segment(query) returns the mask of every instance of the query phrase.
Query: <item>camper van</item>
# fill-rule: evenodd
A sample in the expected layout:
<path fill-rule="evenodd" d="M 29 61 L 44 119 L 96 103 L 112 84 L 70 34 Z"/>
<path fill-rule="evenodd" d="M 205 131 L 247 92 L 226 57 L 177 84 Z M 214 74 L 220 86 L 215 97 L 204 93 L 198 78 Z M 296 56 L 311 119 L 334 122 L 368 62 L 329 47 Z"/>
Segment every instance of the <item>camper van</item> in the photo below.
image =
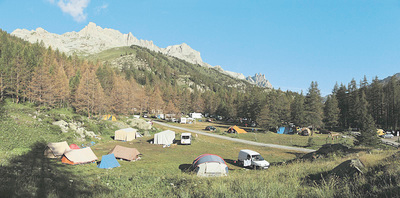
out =
<path fill-rule="evenodd" d="M 258 153 L 254 151 L 245 149 L 247 150 L 242 150 L 239 152 L 238 159 L 238 163 L 244 167 L 251 167 L 254 169 L 260 168 L 261 169 L 265 169 L 269 168 L 270 164 Z"/>
<path fill-rule="evenodd" d="M 181 136 L 181 144 L 184 145 L 190 145 L 191 143 L 191 137 L 192 139 L 191 133 L 182 133 Z"/>

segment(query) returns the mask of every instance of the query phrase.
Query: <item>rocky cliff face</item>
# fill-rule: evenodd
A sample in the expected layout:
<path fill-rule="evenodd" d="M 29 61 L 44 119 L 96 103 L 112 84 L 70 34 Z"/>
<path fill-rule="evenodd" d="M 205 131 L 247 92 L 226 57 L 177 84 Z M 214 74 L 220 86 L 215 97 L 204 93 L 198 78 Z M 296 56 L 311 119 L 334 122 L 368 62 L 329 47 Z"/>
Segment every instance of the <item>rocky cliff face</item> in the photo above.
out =
<path fill-rule="evenodd" d="M 17 29 L 10 34 L 21 38 L 32 43 L 39 41 L 43 41 L 46 47 L 50 46 L 54 49 L 56 49 L 69 55 L 76 53 L 82 55 L 87 55 L 97 53 L 109 49 L 117 47 L 136 45 L 158 52 L 184 60 L 190 63 L 197 64 L 205 67 L 213 67 L 210 65 L 204 62 L 203 62 L 199 52 L 193 49 L 185 43 L 178 45 L 169 46 L 165 48 L 161 48 L 157 46 L 151 41 L 137 39 L 132 33 L 124 34 L 117 30 L 106 28 L 102 28 L 91 21 L 87 26 L 78 32 L 68 32 L 61 35 L 48 32 L 40 27 L 35 30 Z M 213 68 L 223 73 L 238 79 L 246 80 L 245 76 L 243 74 L 224 70 L 219 66 L 215 66 Z M 261 80 L 254 79 L 249 77 L 246 79 L 251 83 L 264 87 L 272 87 L 267 80 L 264 84 L 261 78 Z"/>
<path fill-rule="evenodd" d="M 206 66 L 201 59 L 200 52 L 193 50 L 191 47 L 184 43 L 179 45 L 169 46 L 166 48 L 161 48 L 157 46 L 151 41 L 137 39 L 132 33 L 124 34 L 116 30 L 107 28 L 102 28 L 91 22 L 79 32 L 70 32 L 60 35 L 48 32 L 42 28 L 38 28 L 35 30 L 17 29 L 10 34 L 19 37 L 32 43 L 38 41 L 43 41 L 46 47 L 50 46 L 55 49 L 57 48 L 62 52 L 69 54 L 77 53 L 78 54 L 85 55 L 92 54 L 116 47 L 136 45 L 147 48 L 154 51 L 159 52 L 182 59 L 191 63 Z"/>

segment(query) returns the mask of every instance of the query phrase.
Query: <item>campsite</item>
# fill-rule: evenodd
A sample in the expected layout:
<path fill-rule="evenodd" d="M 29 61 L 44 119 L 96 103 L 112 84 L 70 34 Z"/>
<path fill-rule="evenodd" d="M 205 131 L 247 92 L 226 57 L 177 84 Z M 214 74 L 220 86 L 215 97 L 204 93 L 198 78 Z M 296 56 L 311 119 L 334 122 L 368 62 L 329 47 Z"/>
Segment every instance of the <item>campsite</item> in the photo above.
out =
<path fill-rule="evenodd" d="M 383 175 L 371 181 L 358 181 L 350 185 L 346 184 L 346 189 L 352 189 L 370 182 L 381 183 L 385 178 L 397 173 L 396 168 L 388 159 L 400 159 L 395 150 L 388 148 L 384 150 L 372 150 L 360 148 L 351 152 L 339 151 L 333 151 L 323 154 L 324 158 L 311 160 L 293 160 L 304 155 L 304 153 L 286 150 L 248 145 L 201 135 L 192 134 L 192 145 L 172 144 L 168 147 L 151 143 L 154 139 L 154 134 L 167 130 L 175 131 L 176 140 L 186 131 L 174 129 L 154 124 L 155 130 L 146 131 L 151 135 L 133 139 L 129 141 L 114 140 L 115 132 L 126 127 L 129 119 L 122 117 L 116 121 L 108 120 L 91 121 L 77 115 L 68 109 L 50 110 L 39 113 L 39 117 L 56 118 L 63 113 L 65 119 L 81 119 L 86 122 L 85 126 L 99 134 L 98 138 L 89 138 L 82 143 L 71 133 L 58 132 L 51 122 L 42 122 L 28 114 L 34 114 L 35 109 L 29 106 L 21 104 L 11 104 L 4 107 L 10 111 L 12 116 L 20 119 L 10 119 L 1 126 L 9 128 L 14 130 L 3 130 L 5 134 L 11 134 L 15 131 L 20 131 L 19 135 L 25 133 L 28 137 L 19 142 L 15 140 L 16 136 L 9 136 L 11 141 L 7 141 L 2 144 L 1 161 L 2 167 L 0 172 L 2 176 L 0 193 L 4 195 L 23 196 L 49 196 L 62 197 L 67 194 L 71 194 L 77 197 L 159 197 L 163 196 L 172 197 L 214 197 L 218 196 L 245 197 L 249 195 L 260 197 L 268 197 L 321 196 L 337 193 L 338 189 L 329 187 L 334 183 L 345 181 L 331 178 L 319 186 L 314 186 L 314 181 L 319 183 L 318 174 L 329 175 L 329 171 L 341 163 L 356 157 L 362 161 L 372 175 L 378 172 Z M 317 149 L 327 142 L 328 134 L 314 134 L 315 145 L 307 146 L 309 137 L 297 135 L 288 135 L 269 132 L 252 132 L 250 127 L 241 127 L 249 132 L 241 134 L 234 134 L 226 132 L 233 124 L 221 122 L 211 123 L 218 129 L 214 132 L 202 130 L 210 123 L 202 122 L 186 125 L 168 122 L 168 124 L 195 129 L 209 133 L 219 133 L 223 136 L 235 139 L 239 138 L 254 141 Z M 95 163 L 72 165 L 62 163 L 60 158 L 48 158 L 43 154 L 48 143 L 67 141 L 64 146 L 73 144 L 87 146 L 91 149 L 98 159 Z M 194 160 L 199 156 L 204 154 L 214 154 L 222 157 L 228 167 L 229 173 L 224 177 L 200 177 L 189 170 Z M 115 168 L 109 169 L 98 168 L 101 164 L 102 157 L 107 155 L 117 146 L 136 148 L 141 154 L 140 159 L 132 161 L 117 159 L 118 165 L 114 164 Z M 237 162 L 239 150 L 248 149 L 256 151 L 272 165 L 266 170 L 252 170 L 241 166 Z M 377 165 L 385 167 L 388 172 L 380 172 Z M 28 125 L 37 126 L 32 130 L 28 130 Z M 53 133 L 40 133 L 50 129 Z M 15 125 L 15 123 L 29 123 L 26 125 Z M 340 191 L 345 195 L 351 191 Z M 43 134 L 38 137 L 32 134 Z M 92 140 L 97 143 L 91 145 Z"/>

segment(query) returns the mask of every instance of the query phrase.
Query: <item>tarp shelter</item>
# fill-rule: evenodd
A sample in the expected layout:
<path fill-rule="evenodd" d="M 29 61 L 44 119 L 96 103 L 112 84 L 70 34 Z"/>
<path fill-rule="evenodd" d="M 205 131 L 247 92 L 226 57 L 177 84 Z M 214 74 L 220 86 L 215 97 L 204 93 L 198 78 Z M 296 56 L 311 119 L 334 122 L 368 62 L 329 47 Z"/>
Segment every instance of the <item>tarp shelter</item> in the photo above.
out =
<path fill-rule="evenodd" d="M 79 146 L 75 144 L 72 144 L 68 147 L 71 149 L 80 149 L 80 147 Z"/>
<path fill-rule="evenodd" d="M 112 115 L 103 115 L 102 120 L 117 121 L 116 117 Z"/>
<path fill-rule="evenodd" d="M 117 145 L 108 153 L 110 154 L 114 154 L 115 158 L 122 159 L 130 161 L 139 159 L 140 152 L 135 148 L 131 148 L 125 147 L 118 145 Z"/>
<path fill-rule="evenodd" d="M 47 145 L 44 152 L 44 155 L 49 158 L 54 158 L 61 157 L 64 153 L 66 151 L 70 150 L 70 148 L 67 143 L 66 141 L 62 141 L 64 142 L 48 143 Z"/>
<path fill-rule="evenodd" d="M 154 135 L 154 144 L 159 144 L 168 145 L 173 144 L 173 142 L 175 138 L 175 132 L 170 130 L 165 130 L 167 131 L 163 131 Z"/>
<path fill-rule="evenodd" d="M 136 138 L 136 134 L 137 130 L 132 128 L 124 128 L 126 129 L 122 129 L 115 131 L 115 133 L 114 140 L 127 141 L 131 141 L 135 139 Z"/>
<path fill-rule="evenodd" d="M 81 164 L 93 162 L 97 160 L 98 159 L 89 146 L 85 148 L 81 149 L 73 149 L 65 152 L 61 160 L 63 163 L 72 164 Z"/>
<path fill-rule="evenodd" d="M 279 127 L 278 131 L 277 129 L 277 134 L 294 134 L 294 131 L 292 127 Z"/>
<path fill-rule="evenodd" d="M 198 176 L 227 176 L 228 172 L 228 167 L 225 162 L 220 156 L 212 154 L 204 154 L 199 156 L 193 161 L 193 162 L 191 166 L 191 170 L 195 172 Z"/>
<path fill-rule="evenodd" d="M 109 154 L 107 155 L 103 155 L 101 161 L 97 166 L 98 168 L 107 169 L 116 168 L 114 167 L 119 167 L 120 165 L 116 159 L 114 155 L 115 154 Z"/>
<path fill-rule="evenodd" d="M 242 129 L 235 125 L 235 126 L 230 127 L 228 130 L 229 133 L 248 133 L 243 129 Z"/>

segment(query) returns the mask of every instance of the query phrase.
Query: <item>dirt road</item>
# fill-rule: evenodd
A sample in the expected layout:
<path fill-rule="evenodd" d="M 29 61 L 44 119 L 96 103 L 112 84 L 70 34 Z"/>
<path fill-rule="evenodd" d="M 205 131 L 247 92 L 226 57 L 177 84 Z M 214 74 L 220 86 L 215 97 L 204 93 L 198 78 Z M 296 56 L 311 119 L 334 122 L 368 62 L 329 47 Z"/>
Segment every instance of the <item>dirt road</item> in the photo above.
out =
<path fill-rule="evenodd" d="M 310 152 L 314 152 L 315 150 L 303 148 L 288 146 L 273 144 L 262 143 L 246 140 L 234 138 L 229 137 L 215 134 L 203 132 L 198 130 L 195 130 L 177 126 L 175 126 L 161 122 L 153 121 L 155 123 L 166 127 L 173 128 L 186 131 L 195 133 L 207 136 L 213 137 L 230 141 L 239 142 L 244 144 L 255 145 L 255 146 L 268 147 L 282 149 L 295 151 L 308 153 Z"/>

